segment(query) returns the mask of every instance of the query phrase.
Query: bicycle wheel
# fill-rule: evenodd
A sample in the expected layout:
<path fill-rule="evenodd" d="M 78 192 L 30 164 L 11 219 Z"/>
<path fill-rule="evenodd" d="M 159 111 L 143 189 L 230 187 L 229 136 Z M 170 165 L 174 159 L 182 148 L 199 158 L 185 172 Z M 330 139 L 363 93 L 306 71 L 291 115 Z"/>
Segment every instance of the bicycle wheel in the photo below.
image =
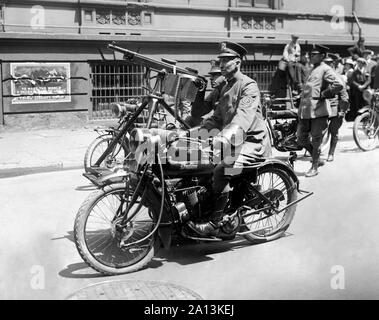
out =
<path fill-rule="evenodd" d="M 353 134 L 354 140 L 358 147 L 363 151 L 370 151 L 374 149 L 378 146 L 378 139 L 379 141 L 378 132 L 378 123 L 377 118 L 375 113 L 367 112 L 360 115 L 355 119 L 353 129 Z"/>
<path fill-rule="evenodd" d="M 106 134 L 108 135 L 102 135 L 98 137 L 91 143 L 86 151 L 84 158 L 84 168 L 86 173 L 90 167 L 94 166 L 97 161 L 100 157 L 106 150 L 114 138 L 112 135 Z M 124 159 L 128 156 L 128 148 L 125 143 L 117 143 L 113 150 L 110 153 L 101 163 L 99 167 L 107 168 L 110 169 L 117 165 L 122 164 Z"/>

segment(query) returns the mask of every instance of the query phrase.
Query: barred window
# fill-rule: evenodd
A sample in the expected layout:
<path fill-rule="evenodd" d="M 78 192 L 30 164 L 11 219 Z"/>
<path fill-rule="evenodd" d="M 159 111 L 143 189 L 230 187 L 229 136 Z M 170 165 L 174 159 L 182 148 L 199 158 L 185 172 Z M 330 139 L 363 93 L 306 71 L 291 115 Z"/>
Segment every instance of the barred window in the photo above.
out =
<path fill-rule="evenodd" d="M 272 0 L 237 0 L 237 5 L 243 7 L 250 7 L 267 8 L 273 8 L 274 4 L 274 1 Z"/>
<path fill-rule="evenodd" d="M 261 94 L 269 91 L 275 71 L 276 71 L 278 62 L 276 61 L 256 61 L 252 62 L 250 61 L 243 64 L 241 70 L 245 74 L 256 81 L 261 92 Z"/>
<path fill-rule="evenodd" d="M 92 94 L 92 118 L 97 119 L 112 118 L 110 107 L 112 102 L 124 102 L 131 98 L 139 98 L 146 93 L 143 87 L 143 78 L 145 70 L 144 66 L 128 63 L 121 61 L 101 61 L 97 62 L 91 62 Z"/>

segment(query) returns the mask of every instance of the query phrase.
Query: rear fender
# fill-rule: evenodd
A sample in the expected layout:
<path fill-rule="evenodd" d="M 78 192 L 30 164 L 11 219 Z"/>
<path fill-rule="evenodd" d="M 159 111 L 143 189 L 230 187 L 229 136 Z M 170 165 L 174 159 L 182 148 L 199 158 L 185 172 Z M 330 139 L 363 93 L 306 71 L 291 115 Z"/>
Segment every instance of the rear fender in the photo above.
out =
<path fill-rule="evenodd" d="M 366 113 L 366 112 L 370 112 L 371 108 L 368 106 L 366 106 L 364 107 L 360 109 L 359 109 L 357 113 L 360 115 Z"/>
<path fill-rule="evenodd" d="M 270 159 L 260 163 L 247 167 L 244 168 L 244 172 L 246 172 L 246 174 L 253 173 L 258 173 L 265 168 L 267 168 L 274 167 L 283 171 L 287 173 L 295 183 L 297 187 L 298 190 L 299 186 L 299 180 L 296 174 L 289 163 L 276 159 Z"/>
<path fill-rule="evenodd" d="M 276 159 L 270 159 L 261 164 L 259 168 L 258 167 L 258 172 L 264 168 L 267 168 L 274 167 L 283 171 L 287 173 L 295 183 L 297 187 L 298 190 L 299 188 L 299 180 L 295 172 L 290 164 L 286 162 Z"/>

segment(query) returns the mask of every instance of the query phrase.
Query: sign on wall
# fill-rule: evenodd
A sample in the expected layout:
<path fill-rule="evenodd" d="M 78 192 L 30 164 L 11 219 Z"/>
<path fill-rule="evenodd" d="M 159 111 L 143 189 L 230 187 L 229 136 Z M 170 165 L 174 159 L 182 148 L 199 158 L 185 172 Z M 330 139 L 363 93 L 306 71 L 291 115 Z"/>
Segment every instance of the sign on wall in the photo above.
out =
<path fill-rule="evenodd" d="M 70 66 L 70 63 L 10 63 L 11 75 L 17 80 L 13 80 L 11 86 L 12 104 L 24 104 L 47 103 L 56 103 L 71 102 Z"/>

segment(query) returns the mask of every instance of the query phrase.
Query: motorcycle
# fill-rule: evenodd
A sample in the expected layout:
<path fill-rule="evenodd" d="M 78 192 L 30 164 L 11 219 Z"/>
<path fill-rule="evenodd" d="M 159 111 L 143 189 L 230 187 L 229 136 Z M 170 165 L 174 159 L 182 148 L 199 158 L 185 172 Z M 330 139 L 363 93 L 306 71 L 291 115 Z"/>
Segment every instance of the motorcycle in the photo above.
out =
<path fill-rule="evenodd" d="M 291 94 L 289 98 L 276 98 L 268 94 L 263 94 L 263 115 L 266 121 L 266 125 L 268 129 L 272 146 L 280 152 L 290 152 L 290 162 L 293 163 L 297 158 L 297 151 L 303 150 L 303 147 L 299 146 L 297 142 L 297 136 L 296 136 L 298 124 L 298 106 L 300 102 L 300 96 L 294 96 L 293 98 Z M 320 149 L 323 154 L 329 147 L 331 137 L 329 133 L 325 134 Z"/>
<path fill-rule="evenodd" d="M 173 237 L 204 242 L 228 241 L 238 237 L 243 237 L 252 243 L 260 243 L 274 240 L 283 236 L 290 225 L 295 214 L 297 203 L 309 197 L 313 193 L 300 190 L 299 181 L 291 166 L 286 162 L 274 159 L 268 159 L 243 168 L 241 173 L 233 177 L 231 183 L 232 190 L 225 211 L 218 236 L 200 237 L 188 227 L 188 221 L 197 222 L 207 220 L 212 211 L 210 205 L 212 194 L 212 174 L 218 158 L 218 150 L 213 147 L 212 140 L 189 136 L 188 130 L 172 126 L 166 129 L 146 128 L 135 128 L 130 132 L 129 149 L 132 156 L 127 159 L 123 167 L 112 173 L 101 176 L 95 181 L 99 189 L 88 196 L 80 208 L 75 219 L 74 232 L 75 243 L 81 257 L 91 267 L 104 275 L 117 275 L 136 271 L 146 266 L 162 246 L 169 250 Z M 183 75 L 170 75 L 178 80 L 166 82 L 166 86 L 174 85 L 175 96 L 183 96 L 182 91 L 197 88 L 199 86 L 178 86 Z M 177 159 L 176 155 L 184 151 L 186 157 Z M 197 154 L 200 158 L 187 157 L 188 153 Z M 150 116 L 155 111 L 150 108 Z M 166 92 L 172 90 L 165 88 Z"/>
<path fill-rule="evenodd" d="M 375 90 L 369 89 L 364 92 L 365 100 L 370 104 L 362 108 L 358 111 L 358 115 L 354 121 L 353 130 L 353 134 L 354 140 L 358 147 L 363 151 L 369 151 L 373 150 L 378 146 L 379 140 L 379 90 Z"/>

